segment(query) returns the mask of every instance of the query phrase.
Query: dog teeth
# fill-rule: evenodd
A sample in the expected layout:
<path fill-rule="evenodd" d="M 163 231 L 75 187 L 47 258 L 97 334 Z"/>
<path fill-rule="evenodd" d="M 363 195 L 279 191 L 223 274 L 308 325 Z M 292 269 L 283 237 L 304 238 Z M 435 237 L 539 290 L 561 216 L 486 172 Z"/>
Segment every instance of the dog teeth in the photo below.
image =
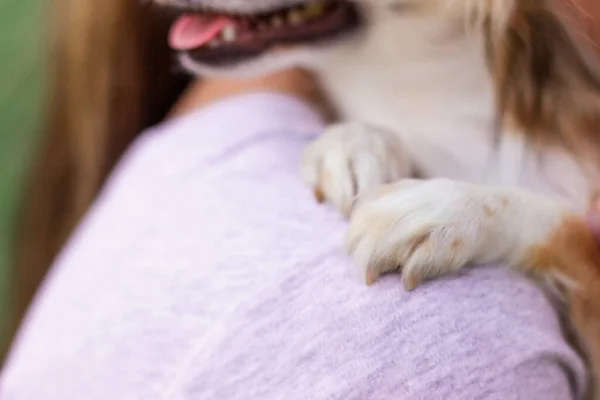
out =
<path fill-rule="evenodd" d="M 309 0 L 305 5 L 267 16 L 254 19 L 251 17 L 244 21 L 246 25 L 259 32 L 274 29 L 281 29 L 287 26 L 298 26 L 312 19 L 319 18 L 326 10 L 326 4 L 321 0 Z M 231 42 L 236 40 L 238 36 L 238 27 L 235 25 L 229 25 L 221 32 L 221 41 L 220 45 L 224 42 Z"/>
<path fill-rule="evenodd" d="M 237 30 L 235 26 L 233 25 L 227 25 L 223 30 L 221 34 L 221 38 L 226 42 L 231 42 L 237 39 Z"/>
<path fill-rule="evenodd" d="M 287 16 L 287 19 L 290 24 L 296 26 L 296 25 L 300 25 L 304 21 L 304 17 L 302 12 L 299 10 L 290 10 Z"/>
<path fill-rule="evenodd" d="M 319 16 L 324 12 L 325 8 L 325 7 L 324 3 L 316 1 L 312 1 L 310 2 L 304 6 L 303 11 L 305 16 L 309 18 L 314 18 Z"/>
<path fill-rule="evenodd" d="M 279 28 L 283 26 L 284 25 L 284 21 L 282 17 L 277 15 L 276 15 L 272 17 L 270 21 L 271 26 L 275 28 Z"/>
<path fill-rule="evenodd" d="M 222 45 L 221 41 L 217 39 L 213 39 L 208 43 L 208 47 L 211 48 L 216 48 Z"/>

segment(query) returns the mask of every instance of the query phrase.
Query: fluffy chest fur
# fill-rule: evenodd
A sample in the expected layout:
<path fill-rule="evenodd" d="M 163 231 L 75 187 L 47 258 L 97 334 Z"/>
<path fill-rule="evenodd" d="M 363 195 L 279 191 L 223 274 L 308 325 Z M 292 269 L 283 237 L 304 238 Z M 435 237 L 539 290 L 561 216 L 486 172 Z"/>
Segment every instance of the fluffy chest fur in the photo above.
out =
<path fill-rule="evenodd" d="M 389 129 L 398 134 L 417 165 L 420 173 L 426 177 L 441 177 L 504 186 L 520 186 L 563 200 L 576 210 L 582 212 L 587 208 L 592 189 L 590 181 L 573 156 L 564 150 L 553 148 L 532 148 L 520 132 L 497 131 L 494 89 L 484 55 L 485 46 L 480 35 L 467 35 L 450 19 L 437 16 L 424 17 L 420 15 L 399 18 L 388 10 L 381 10 L 370 15 L 374 22 L 369 28 L 369 32 L 352 45 L 330 51 L 316 63 L 316 68 L 345 120 L 364 122 Z"/>

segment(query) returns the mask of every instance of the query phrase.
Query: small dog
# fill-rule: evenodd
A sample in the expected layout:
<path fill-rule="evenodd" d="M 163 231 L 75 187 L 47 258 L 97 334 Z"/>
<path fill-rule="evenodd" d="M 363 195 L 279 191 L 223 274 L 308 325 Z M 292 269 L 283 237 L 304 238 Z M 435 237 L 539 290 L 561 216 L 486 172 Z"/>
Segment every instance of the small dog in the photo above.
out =
<path fill-rule="evenodd" d="M 593 238 L 582 217 L 600 182 L 600 73 L 595 58 L 554 0 L 363 0 L 355 3 L 342 0 L 316 1 L 288 0 L 155 0 L 160 3 L 183 7 L 188 12 L 174 24 L 170 44 L 181 51 L 180 60 L 187 69 L 198 74 L 256 75 L 295 65 L 306 66 L 317 73 L 345 122 L 332 126 L 306 150 L 301 173 L 320 201 L 328 201 L 351 219 L 347 247 L 368 285 L 374 282 L 382 273 L 402 269 L 403 286 L 411 291 L 426 280 L 461 270 L 464 266 L 500 262 L 532 276 L 561 299 L 577 344 L 590 363 L 593 376 L 589 398 L 600 399 L 600 258 Z"/>

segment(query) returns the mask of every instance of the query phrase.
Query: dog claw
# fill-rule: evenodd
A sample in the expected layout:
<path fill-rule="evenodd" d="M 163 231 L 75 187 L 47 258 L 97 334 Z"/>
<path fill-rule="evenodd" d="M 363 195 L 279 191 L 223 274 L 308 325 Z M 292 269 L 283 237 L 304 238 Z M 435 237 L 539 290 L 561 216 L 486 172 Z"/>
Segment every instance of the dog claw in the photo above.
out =
<path fill-rule="evenodd" d="M 373 285 L 378 280 L 379 276 L 375 273 L 371 272 L 367 272 L 366 277 L 366 285 L 369 286 Z"/>
<path fill-rule="evenodd" d="M 321 204 L 325 202 L 325 196 L 321 189 L 319 187 L 315 187 L 313 190 L 314 196 L 316 201 L 320 204 Z"/>
<path fill-rule="evenodd" d="M 422 282 L 422 278 L 421 278 L 414 274 L 411 274 L 402 279 L 403 285 L 405 290 L 408 292 L 414 291 Z"/>

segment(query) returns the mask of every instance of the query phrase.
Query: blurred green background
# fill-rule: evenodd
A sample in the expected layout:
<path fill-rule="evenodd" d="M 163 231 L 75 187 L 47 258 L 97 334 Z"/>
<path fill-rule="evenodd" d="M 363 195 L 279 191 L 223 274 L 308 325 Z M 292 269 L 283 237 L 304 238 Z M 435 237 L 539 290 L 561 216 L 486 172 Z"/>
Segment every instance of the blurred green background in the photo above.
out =
<path fill-rule="evenodd" d="M 9 268 L 11 233 L 14 227 L 16 210 L 26 167 L 29 162 L 32 148 L 40 122 L 44 57 L 42 35 L 46 22 L 42 16 L 42 0 L 2 0 L 0 4 L 0 99 L 0 349 L 6 342 L 8 330 L 7 322 L 8 310 Z"/>

